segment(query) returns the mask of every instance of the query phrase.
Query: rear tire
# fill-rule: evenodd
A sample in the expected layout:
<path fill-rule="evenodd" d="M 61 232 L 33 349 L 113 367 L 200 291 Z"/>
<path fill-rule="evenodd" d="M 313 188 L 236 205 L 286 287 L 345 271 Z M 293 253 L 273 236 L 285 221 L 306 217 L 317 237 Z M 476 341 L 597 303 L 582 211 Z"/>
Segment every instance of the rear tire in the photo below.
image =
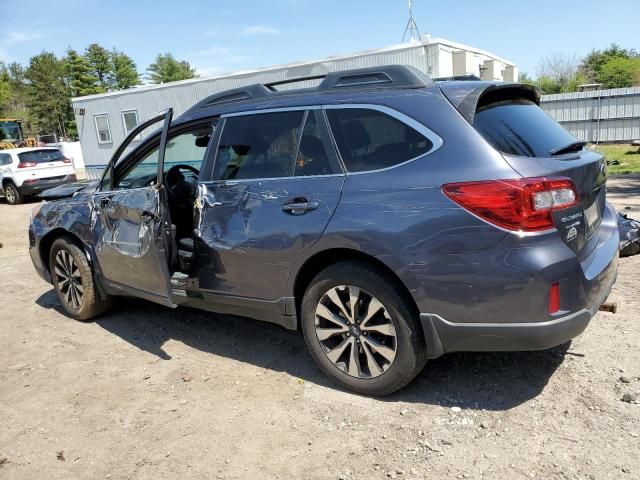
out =
<path fill-rule="evenodd" d="M 301 312 L 301 325 L 307 347 L 316 363 L 326 375 L 348 389 L 364 394 L 380 396 L 395 392 L 410 382 L 423 368 L 427 360 L 426 344 L 417 314 L 406 296 L 394 281 L 378 269 L 365 263 L 348 261 L 334 264 L 319 273 L 311 282 L 303 298 Z"/>
<path fill-rule="evenodd" d="M 107 309 L 109 302 L 101 297 L 94 279 L 92 271 L 87 258 L 83 251 L 69 239 L 63 237 L 54 241 L 50 251 L 49 265 L 52 283 L 60 301 L 67 314 L 75 319 L 84 321 L 89 320 L 101 314 Z"/>
<path fill-rule="evenodd" d="M 6 199 L 8 204 L 15 205 L 20 204 L 24 201 L 24 197 L 19 191 L 17 187 L 12 183 L 7 183 L 4 187 L 4 195 Z"/>

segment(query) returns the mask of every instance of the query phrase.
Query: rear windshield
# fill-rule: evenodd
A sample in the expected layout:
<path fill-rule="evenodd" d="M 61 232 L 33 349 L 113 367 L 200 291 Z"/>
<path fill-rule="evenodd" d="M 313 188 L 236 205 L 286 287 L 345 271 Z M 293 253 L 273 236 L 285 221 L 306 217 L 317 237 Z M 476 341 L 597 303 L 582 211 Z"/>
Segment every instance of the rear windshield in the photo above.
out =
<path fill-rule="evenodd" d="M 44 163 L 56 161 L 60 161 L 64 159 L 64 155 L 58 150 L 37 150 L 33 151 L 25 152 L 18 154 L 20 161 L 25 162 Z"/>
<path fill-rule="evenodd" d="M 504 153 L 521 156 L 534 157 L 540 157 L 549 156 L 552 151 L 577 141 L 563 127 L 550 117 L 532 101 L 524 99 L 511 99 L 486 105 L 478 109 L 474 118 L 474 126 L 494 148 Z"/>

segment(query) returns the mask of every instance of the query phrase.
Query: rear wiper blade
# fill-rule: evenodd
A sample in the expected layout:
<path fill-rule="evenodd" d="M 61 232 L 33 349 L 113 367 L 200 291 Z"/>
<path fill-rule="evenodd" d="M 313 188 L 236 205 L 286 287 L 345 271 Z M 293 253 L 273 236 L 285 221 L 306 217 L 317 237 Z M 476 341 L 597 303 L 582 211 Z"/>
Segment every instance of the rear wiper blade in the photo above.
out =
<path fill-rule="evenodd" d="M 561 147 L 556 148 L 550 151 L 547 155 L 553 156 L 565 153 L 567 153 L 581 150 L 588 142 L 582 141 L 576 141 Z"/>

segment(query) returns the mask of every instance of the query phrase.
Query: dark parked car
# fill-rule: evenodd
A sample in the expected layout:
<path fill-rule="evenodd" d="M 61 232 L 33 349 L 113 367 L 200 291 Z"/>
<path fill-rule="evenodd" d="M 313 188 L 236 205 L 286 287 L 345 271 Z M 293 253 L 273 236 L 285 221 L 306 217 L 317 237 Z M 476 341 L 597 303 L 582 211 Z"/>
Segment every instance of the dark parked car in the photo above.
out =
<path fill-rule="evenodd" d="M 601 154 L 586 148 L 539 108 L 539 92 L 531 86 L 510 83 L 469 81 L 433 82 L 411 67 L 390 66 L 327 74 L 315 89 L 277 90 L 280 84 L 256 85 L 209 96 L 173 121 L 170 110 L 140 125 L 117 150 L 100 182 L 65 199 L 43 204 L 34 215 L 29 231 L 31 256 L 38 273 L 54 286 L 68 315 L 83 321 L 97 316 L 118 295 L 138 296 L 173 308 L 181 305 L 257 318 L 302 331 L 312 357 L 327 375 L 354 391 L 381 396 L 401 388 L 419 373 L 427 360 L 452 351 L 534 350 L 559 345 L 581 333 L 609 294 L 617 274 L 618 232 L 614 210 L 605 200 L 606 165 Z M 128 142 L 157 121 L 163 127 L 123 157 Z"/>

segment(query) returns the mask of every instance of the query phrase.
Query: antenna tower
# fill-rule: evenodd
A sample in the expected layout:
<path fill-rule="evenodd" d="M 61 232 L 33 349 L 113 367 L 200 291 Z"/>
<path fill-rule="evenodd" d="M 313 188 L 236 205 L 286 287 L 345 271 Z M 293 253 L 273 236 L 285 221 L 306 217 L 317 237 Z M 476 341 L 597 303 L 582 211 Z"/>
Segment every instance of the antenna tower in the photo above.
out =
<path fill-rule="evenodd" d="M 408 34 L 409 38 L 409 41 L 420 41 L 420 33 L 417 25 L 414 19 L 413 14 L 412 5 L 413 7 L 413 0 L 408 0 L 409 10 L 409 17 L 402 39 L 403 43 Z"/>

